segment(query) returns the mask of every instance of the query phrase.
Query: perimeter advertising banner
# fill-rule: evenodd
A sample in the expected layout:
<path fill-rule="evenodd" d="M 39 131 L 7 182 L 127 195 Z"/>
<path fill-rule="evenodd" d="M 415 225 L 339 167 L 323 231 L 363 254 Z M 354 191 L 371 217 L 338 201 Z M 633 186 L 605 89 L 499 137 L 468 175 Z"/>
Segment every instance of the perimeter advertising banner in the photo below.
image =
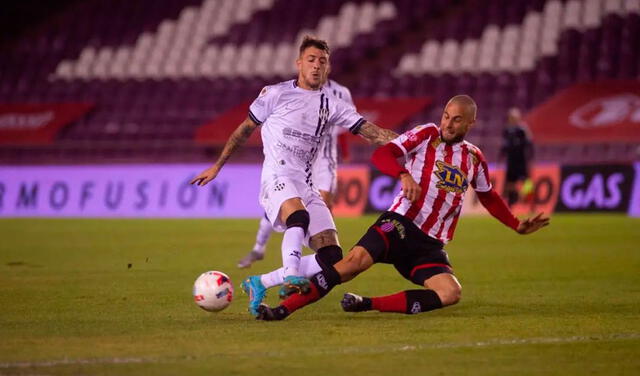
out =
<path fill-rule="evenodd" d="M 634 176 L 634 169 L 632 165 L 596 165 L 592 166 L 562 166 L 562 183 L 556 211 L 561 212 L 591 211 L 626 212 L 629 206 Z"/>
<path fill-rule="evenodd" d="M 628 211 L 628 215 L 634 217 L 640 217 L 640 162 L 634 163 L 635 177 L 632 190 L 632 194 Z"/>
<path fill-rule="evenodd" d="M 609 142 L 640 142 L 640 81 L 632 80 L 630 81 L 606 81 L 577 84 L 559 92 L 547 101 L 534 109 L 526 116 L 525 120 L 531 128 L 537 143 L 600 143 L 604 141 Z"/>
<path fill-rule="evenodd" d="M 189 218 L 260 217 L 263 213 L 258 201 L 261 165 L 227 165 L 216 180 L 201 188 L 187 184 L 194 176 L 208 166 L 204 164 L 152 164 L 147 165 L 52 166 L 0 167 L 0 217 L 150 217 Z M 554 164 L 538 165 L 532 170 L 533 194 L 514 205 L 513 210 L 518 216 L 534 212 L 591 212 L 595 211 L 618 212 L 640 217 L 640 162 L 633 165 L 558 166 Z M 338 186 L 333 211 L 334 215 L 356 217 L 366 213 L 379 213 L 388 209 L 400 188 L 399 182 L 366 165 L 341 166 L 338 175 Z M 479 202 L 472 189 L 468 189 L 462 212 L 463 215 L 487 215 L 486 211 Z M 491 181 L 497 192 L 502 193 L 504 185 L 504 169 L 491 167 Z"/>
<path fill-rule="evenodd" d="M 189 184 L 189 180 L 209 165 L 168 165 L 154 164 L 148 165 L 64 166 L 0 167 L 0 217 L 259 217 L 262 213 L 258 200 L 261 165 L 227 165 L 216 180 L 203 187 L 197 187 Z"/>
<path fill-rule="evenodd" d="M 0 144 L 47 144 L 53 142 L 57 134 L 62 128 L 84 116 L 94 107 L 94 103 L 17 103 L 13 104 L 0 104 Z"/>
<path fill-rule="evenodd" d="M 534 167 L 531 172 L 531 178 L 534 185 L 533 194 L 527 198 L 523 198 L 515 204 L 512 210 L 517 215 L 522 215 L 541 212 L 548 214 L 553 213 L 556 206 L 560 189 L 560 166 L 553 164 L 542 164 Z M 488 214 L 486 210 L 481 204 L 472 189 L 467 190 L 462 212 L 465 215 L 471 215 Z M 498 193 L 502 194 L 504 189 L 506 171 L 501 167 L 489 166 L 491 182 L 494 188 Z"/>

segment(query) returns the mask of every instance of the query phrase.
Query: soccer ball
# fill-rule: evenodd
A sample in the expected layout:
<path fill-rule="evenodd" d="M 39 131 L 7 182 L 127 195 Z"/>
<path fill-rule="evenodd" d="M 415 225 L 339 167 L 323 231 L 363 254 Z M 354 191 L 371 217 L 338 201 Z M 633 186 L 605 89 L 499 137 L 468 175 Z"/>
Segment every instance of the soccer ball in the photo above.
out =
<path fill-rule="evenodd" d="M 207 271 L 199 276 L 196 280 L 193 287 L 193 295 L 195 303 L 204 310 L 212 312 L 217 312 L 222 310 L 229 306 L 233 298 L 233 286 L 229 277 L 224 273 L 217 271 Z"/>

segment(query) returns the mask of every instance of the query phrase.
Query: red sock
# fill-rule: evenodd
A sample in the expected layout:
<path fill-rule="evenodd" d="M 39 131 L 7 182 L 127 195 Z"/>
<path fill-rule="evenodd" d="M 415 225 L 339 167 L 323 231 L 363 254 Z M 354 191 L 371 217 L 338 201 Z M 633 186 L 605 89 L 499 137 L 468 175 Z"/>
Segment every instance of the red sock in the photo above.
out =
<path fill-rule="evenodd" d="M 318 300 L 320 296 L 318 289 L 313 283 L 310 283 L 310 292 L 306 294 L 292 294 L 280 304 L 285 307 L 286 307 L 289 313 L 293 313 L 294 311 L 314 302 Z"/>
<path fill-rule="evenodd" d="M 402 291 L 395 294 L 379 297 L 375 297 L 371 298 L 372 308 L 381 312 L 392 312 L 405 313 L 407 309 L 407 299 L 405 291 Z"/>

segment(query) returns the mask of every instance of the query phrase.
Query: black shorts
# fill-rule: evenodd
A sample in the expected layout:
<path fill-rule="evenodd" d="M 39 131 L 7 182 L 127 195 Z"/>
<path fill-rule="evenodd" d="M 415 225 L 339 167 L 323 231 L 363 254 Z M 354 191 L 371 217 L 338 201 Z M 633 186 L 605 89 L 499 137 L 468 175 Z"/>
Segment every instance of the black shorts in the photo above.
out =
<path fill-rule="evenodd" d="M 400 274 L 407 279 L 418 285 L 423 286 L 425 280 L 437 274 L 444 273 L 453 273 L 447 254 L 443 248 L 443 243 L 428 236 L 409 219 L 399 214 L 392 212 L 384 212 L 365 234 L 356 244 L 366 249 L 376 263 L 382 263 L 393 264 Z"/>

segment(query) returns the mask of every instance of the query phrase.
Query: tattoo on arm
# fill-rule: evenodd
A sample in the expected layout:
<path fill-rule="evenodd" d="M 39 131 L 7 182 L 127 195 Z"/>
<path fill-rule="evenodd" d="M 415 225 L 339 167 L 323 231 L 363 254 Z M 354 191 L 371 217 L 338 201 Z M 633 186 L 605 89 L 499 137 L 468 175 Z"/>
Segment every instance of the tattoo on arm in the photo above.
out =
<path fill-rule="evenodd" d="M 385 145 L 390 141 L 398 137 L 398 134 L 388 129 L 382 128 L 370 122 L 366 122 L 360 129 L 359 134 L 362 137 L 372 144 L 381 145 Z"/>
<path fill-rule="evenodd" d="M 224 147 L 219 158 L 218 159 L 217 164 L 224 165 L 229 158 L 239 147 L 243 145 L 257 127 L 258 125 L 249 118 L 246 118 L 236 129 L 231 135 Z"/>

